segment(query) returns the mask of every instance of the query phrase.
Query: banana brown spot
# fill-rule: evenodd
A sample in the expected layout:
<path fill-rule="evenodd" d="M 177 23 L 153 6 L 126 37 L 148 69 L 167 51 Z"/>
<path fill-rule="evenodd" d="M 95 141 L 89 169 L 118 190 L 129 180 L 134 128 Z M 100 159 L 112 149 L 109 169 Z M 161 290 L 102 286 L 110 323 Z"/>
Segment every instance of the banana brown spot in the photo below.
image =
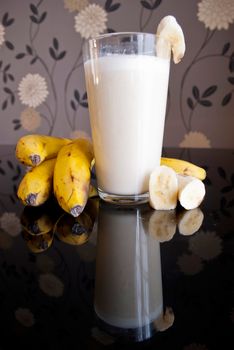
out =
<path fill-rule="evenodd" d="M 39 155 L 35 154 L 30 156 L 29 157 L 33 165 L 38 165 L 41 161 L 41 157 Z"/>
<path fill-rule="evenodd" d="M 27 205 L 35 206 L 34 205 L 36 204 L 36 200 L 38 195 L 38 193 L 30 193 L 27 197 L 25 201 Z"/>
<path fill-rule="evenodd" d="M 32 222 L 34 223 L 30 223 L 28 226 L 29 231 L 34 234 L 39 234 L 41 231 L 39 227 L 37 222 Z"/>
<path fill-rule="evenodd" d="M 78 205 L 74 207 L 70 210 L 70 214 L 75 217 L 79 216 L 83 210 L 84 208 L 84 206 L 83 206 Z"/>
<path fill-rule="evenodd" d="M 70 152 L 67 154 L 69 158 L 71 156 L 71 152 Z"/>
<path fill-rule="evenodd" d="M 87 230 L 84 228 L 86 227 L 84 227 L 78 223 L 76 223 L 72 226 L 72 230 L 71 230 L 73 235 L 78 235 L 87 234 Z"/>

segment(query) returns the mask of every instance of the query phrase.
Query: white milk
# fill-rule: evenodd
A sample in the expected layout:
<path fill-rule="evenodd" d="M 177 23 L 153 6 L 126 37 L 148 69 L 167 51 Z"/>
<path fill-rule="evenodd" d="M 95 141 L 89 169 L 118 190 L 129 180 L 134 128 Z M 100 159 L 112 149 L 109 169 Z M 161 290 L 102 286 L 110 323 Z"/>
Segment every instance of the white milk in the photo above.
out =
<path fill-rule="evenodd" d="M 169 60 L 152 56 L 136 55 L 113 55 L 94 59 L 85 63 L 85 72 L 90 114 L 98 183 L 99 188 L 110 194 L 129 195 L 140 194 L 148 191 L 149 174 L 160 162 L 163 136 L 169 73 Z"/>

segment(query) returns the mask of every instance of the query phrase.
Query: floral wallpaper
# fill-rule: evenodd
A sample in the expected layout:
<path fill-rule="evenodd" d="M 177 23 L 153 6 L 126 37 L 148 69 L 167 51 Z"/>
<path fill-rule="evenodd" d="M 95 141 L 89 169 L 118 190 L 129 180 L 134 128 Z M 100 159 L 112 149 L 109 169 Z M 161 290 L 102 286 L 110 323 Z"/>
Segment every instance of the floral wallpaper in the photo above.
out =
<path fill-rule="evenodd" d="M 233 134 L 234 76 L 234 25 L 234 0 L 182 0 L 178 2 L 167 0 L 59 0 L 23 0 L 19 2 L 12 0 L 2 0 L 0 6 L 0 111 L 1 125 L 0 134 L 1 142 L 5 144 L 14 144 L 20 136 L 29 133 L 40 133 L 68 137 L 76 137 L 81 134 L 90 134 L 87 94 L 85 87 L 82 57 L 82 47 L 84 40 L 104 32 L 129 31 L 140 31 L 154 33 L 161 18 L 169 14 L 174 15 L 183 28 L 187 47 L 185 56 L 179 65 L 171 64 L 171 70 L 164 142 L 164 146 L 175 147 L 233 148 L 234 144 Z"/>

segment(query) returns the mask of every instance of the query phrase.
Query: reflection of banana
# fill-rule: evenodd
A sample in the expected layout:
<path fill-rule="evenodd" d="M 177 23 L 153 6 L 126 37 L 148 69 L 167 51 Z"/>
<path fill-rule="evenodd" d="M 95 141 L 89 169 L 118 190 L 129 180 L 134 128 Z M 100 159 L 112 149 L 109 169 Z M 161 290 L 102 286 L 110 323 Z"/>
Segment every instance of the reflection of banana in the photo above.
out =
<path fill-rule="evenodd" d="M 165 166 L 159 166 L 151 173 L 149 183 L 149 201 L 152 208 L 159 210 L 166 210 L 175 209 L 177 205 L 178 185 L 177 175 L 174 170 L 169 167 Z"/>
<path fill-rule="evenodd" d="M 182 207 L 188 210 L 191 209 L 197 208 L 201 203 L 204 198 L 205 194 L 205 187 L 203 182 L 195 177 L 189 176 L 178 175 L 178 198 L 180 203 Z"/>
<path fill-rule="evenodd" d="M 19 198 L 23 203 L 24 205 L 37 206 L 43 204 L 49 197 L 52 191 L 53 181 L 53 175 L 55 163 L 56 159 L 51 159 L 45 161 L 36 167 L 33 168 L 25 174 L 22 180 L 19 185 L 17 194 Z"/>
<path fill-rule="evenodd" d="M 16 146 L 16 156 L 19 161 L 26 165 L 31 166 L 35 166 L 39 164 L 46 159 L 50 159 L 56 157 L 57 154 L 61 147 L 71 142 L 71 140 L 56 137 L 41 135 L 27 135 L 20 138 Z"/>
<path fill-rule="evenodd" d="M 202 224 L 204 217 L 203 213 L 200 208 L 194 208 L 196 209 L 189 210 L 185 210 L 178 215 L 178 229 L 180 234 L 185 235 L 191 235 L 198 231 L 200 228 Z"/>
<path fill-rule="evenodd" d="M 174 210 L 166 211 L 159 211 L 155 210 L 157 211 L 153 211 L 149 219 L 148 226 L 148 231 L 151 236 L 155 238 L 160 242 L 163 242 L 168 241 L 172 239 L 176 231 L 176 215 Z"/>
<path fill-rule="evenodd" d="M 177 173 L 182 175 L 186 175 L 193 176 L 201 180 L 204 180 L 206 177 L 206 173 L 205 169 L 201 168 L 194 164 L 187 161 L 182 160 L 173 158 L 166 158 L 162 157 L 161 160 L 161 165 L 165 165 L 172 168 Z"/>
<path fill-rule="evenodd" d="M 51 200 L 49 201 L 43 205 L 38 207 L 32 207 L 26 206 L 23 211 L 20 218 L 21 222 L 22 225 L 25 230 L 32 234 L 36 234 L 37 235 L 46 233 L 52 230 L 55 222 L 61 211 L 59 207 L 55 201 Z"/>
<path fill-rule="evenodd" d="M 52 230 L 53 226 L 53 223 L 50 216 L 46 214 L 44 214 L 44 215 L 35 220 L 29 220 L 24 216 L 21 217 L 21 223 L 24 229 L 29 232 L 29 233 L 38 235 L 39 234 L 43 234 L 48 232 Z"/>
<path fill-rule="evenodd" d="M 174 313 L 172 309 L 173 308 L 167 307 L 166 308 L 164 315 L 155 321 L 154 320 L 154 324 L 156 329 L 157 330 L 161 332 L 166 330 L 172 326 L 174 322 L 175 318 Z"/>
<path fill-rule="evenodd" d="M 83 212 L 76 218 L 75 218 L 68 214 L 63 214 L 57 222 L 54 228 L 54 232 L 59 239 L 60 240 L 66 243 L 73 245 L 79 245 L 83 244 L 88 241 L 88 239 L 89 235 L 92 230 L 93 224 L 92 220 L 89 215 L 84 212 Z"/>
<path fill-rule="evenodd" d="M 43 252 L 48 249 L 51 245 L 53 241 L 53 233 L 52 231 L 42 234 L 39 235 L 31 234 L 27 231 L 25 230 L 22 231 L 22 236 L 26 242 L 28 248 L 31 252 L 35 253 L 39 253 Z"/>
<path fill-rule="evenodd" d="M 87 201 L 89 193 L 90 179 L 91 174 L 90 171 L 93 158 L 93 152 L 92 145 L 88 139 L 78 139 L 77 140 L 68 145 L 64 146 L 59 152 L 57 158 L 54 171 L 54 192 L 60 206 L 67 212 L 75 217 L 77 217 L 83 210 Z"/>

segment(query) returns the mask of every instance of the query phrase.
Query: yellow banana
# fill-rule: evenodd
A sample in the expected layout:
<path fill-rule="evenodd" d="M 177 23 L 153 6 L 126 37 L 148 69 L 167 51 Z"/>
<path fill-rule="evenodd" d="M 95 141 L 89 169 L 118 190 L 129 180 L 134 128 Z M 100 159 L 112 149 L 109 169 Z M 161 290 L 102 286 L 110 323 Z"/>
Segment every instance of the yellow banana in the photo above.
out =
<path fill-rule="evenodd" d="M 90 179 L 91 175 L 90 169 L 93 158 L 93 150 L 91 142 L 87 139 L 81 139 L 76 140 L 70 144 L 62 147 L 58 154 L 54 171 L 54 193 L 60 206 L 67 212 L 75 217 L 79 215 L 83 210 L 86 204 L 89 194 Z"/>
<path fill-rule="evenodd" d="M 24 205 L 37 206 L 43 204 L 49 197 L 52 191 L 53 185 L 53 175 L 56 159 L 50 159 L 45 161 L 36 167 L 32 168 L 30 171 L 25 174 L 22 180 L 19 185 L 17 194 L 19 198 L 23 203 Z"/>
<path fill-rule="evenodd" d="M 204 180 L 206 177 L 206 170 L 190 162 L 178 159 L 172 158 L 168 158 L 162 157 L 161 160 L 161 165 L 164 165 L 172 168 L 175 172 L 179 174 L 193 176 L 201 180 Z"/>
<path fill-rule="evenodd" d="M 39 165 L 42 161 L 56 157 L 57 154 L 61 147 L 71 142 L 71 140 L 63 138 L 34 134 L 36 135 L 28 135 L 21 137 L 17 143 L 16 148 L 16 158 L 22 163 L 29 166 L 35 166 Z"/>

